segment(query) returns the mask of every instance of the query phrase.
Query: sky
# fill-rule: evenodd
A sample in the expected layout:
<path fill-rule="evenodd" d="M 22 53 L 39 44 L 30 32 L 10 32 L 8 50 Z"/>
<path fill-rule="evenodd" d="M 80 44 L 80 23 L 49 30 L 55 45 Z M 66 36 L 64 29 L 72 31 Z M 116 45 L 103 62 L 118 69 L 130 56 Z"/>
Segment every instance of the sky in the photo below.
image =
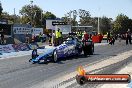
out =
<path fill-rule="evenodd" d="M 53 13 L 58 17 L 63 17 L 64 15 L 65 14 L 71 10 L 75 10 L 79 11 L 77 10 L 82 9 L 88 11 L 89 11 L 92 17 L 98 17 L 98 16 L 100 17 L 105 16 L 111 18 L 113 18 L 115 21 L 116 16 L 121 13 L 125 14 L 127 16 L 132 19 L 132 0 L 33 0 L 33 4 L 37 5 L 45 11 L 49 11 Z M 4 11 L 8 12 L 10 14 L 14 14 L 14 9 L 15 7 L 15 12 L 18 16 L 19 14 L 19 10 L 25 5 L 30 4 L 30 0 L 0 0 L 2 4 L 3 10 Z"/>

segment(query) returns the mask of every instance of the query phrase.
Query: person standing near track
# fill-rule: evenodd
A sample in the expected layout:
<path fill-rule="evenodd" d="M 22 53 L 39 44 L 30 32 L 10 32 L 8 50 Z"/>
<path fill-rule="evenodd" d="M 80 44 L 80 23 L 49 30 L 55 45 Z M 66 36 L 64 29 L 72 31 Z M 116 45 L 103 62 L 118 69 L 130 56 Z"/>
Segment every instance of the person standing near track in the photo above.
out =
<path fill-rule="evenodd" d="M 126 33 L 126 44 L 127 46 L 129 41 L 129 44 L 132 44 L 131 41 L 131 33 L 129 28 L 128 31 Z"/>
<path fill-rule="evenodd" d="M 85 30 L 82 37 L 83 42 L 84 41 L 85 41 L 89 39 L 89 36 L 87 32 Z"/>
<path fill-rule="evenodd" d="M 55 33 L 56 39 L 56 46 L 60 45 L 60 41 L 61 37 L 62 36 L 59 28 L 58 29 Z"/>
<path fill-rule="evenodd" d="M 82 39 L 82 36 L 83 34 L 80 29 L 76 32 L 78 38 L 81 39 Z"/>
<path fill-rule="evenodd" d="M 1 44 L 4 44 L 4 32 L 2 28 L 1 35 Z"/>
<path fill-rule="evenodd" d="M 107 44 L 109 42 L 110 38 L 110 32 L 107 32 Z"/>

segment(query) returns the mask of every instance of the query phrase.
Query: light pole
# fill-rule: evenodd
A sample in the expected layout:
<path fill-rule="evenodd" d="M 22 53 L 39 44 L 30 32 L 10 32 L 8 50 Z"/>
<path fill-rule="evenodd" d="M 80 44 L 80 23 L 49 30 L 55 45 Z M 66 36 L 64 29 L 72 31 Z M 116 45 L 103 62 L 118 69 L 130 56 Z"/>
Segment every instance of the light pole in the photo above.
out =
<path fill-rule="evenodd" d="M 43 10 L 41 10 L 41 27 L 43 25 L 42 20 L 43 22 Z"/>
<path fill-rule="evenodd" d="M 16 16 L 15 7 L 14 10 L 14 23 L 16 23 Z"/>
<path fill-rule="evenodd" d="M 100 22 L 99 13 L 98 16 L 98 35 L 100 32 Z M 100 9 L 99 7 L 99 11 L 100 13 Z"/>
<path fill-rule="evenodd" d="M 30 2 L 31 14 L 31 24 L 33 27 L 33 1 L 31 0 Z"/>
<path fill-rule="evenodd" d="M 100 32 L 100 22 L 99 24 L 100 20 L 99 22 L 99 16 L 98 18 L 98 35 Z"/>

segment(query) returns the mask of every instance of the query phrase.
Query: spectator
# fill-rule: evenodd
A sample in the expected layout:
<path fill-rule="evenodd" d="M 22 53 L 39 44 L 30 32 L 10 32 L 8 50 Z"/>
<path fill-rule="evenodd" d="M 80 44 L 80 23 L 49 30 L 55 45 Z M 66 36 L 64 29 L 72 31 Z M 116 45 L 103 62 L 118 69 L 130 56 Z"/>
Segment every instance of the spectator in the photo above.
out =
<path fill-rule="evenodd" d="M 35 43 L 36 42 L 36 38 L 35 34 L 33 35 L 32 36 L 32 43 Z"/>
<path fill-rule="evenodd" d="M 4 44 L 4 33 L 2 28 L 1 35 L 1 44 Z"/>
<path fill-rule="evenodd" d="M 107 44 L 110 40 L 110 32 L 108 32 L 107 35 Z"/>
<path fill-rule="evenodd" d="M 89 39 L 89 37 L 88 32 L 87 34 L 85 30 L 83 34 L 82 40 L 85 41 Z"/>
<path fill-rule="evenodd" d="M 51 44 L 52 41 L 52 35 L 53 34 L 49 33 L 49 44 L 51 47 L 52 43 Z"/>
<path fill-rule="evenodd" d="M 26 37 L 26 43 L 29 43 L 29 34 L 27 32 Z"/>
<path fill-rule="evenodd" d="M 121 42 L 121 35 L 119 33 L 118 36 L 119 42 Z"/>
<path fill-rule="evenodd" d="M 128 31 L 126 33 L 126 45 L 128 45 L 128 40 L 130 45 L 131 43 L 132 45 L 131 40 L 131 33 L 129 28 Z"/>
<path fill-rule="evenodd" d="M 43 39 L 43 42 L 45 42 L 47 38 L 46 34 L 44 34 L 42 35 Z"/>
<path fill-rule="evenodd" d="M 109 44 L 114 45 L 115 41 L 115 39 L 113 35 L 110 39 Z"/>
<path fill-rule="evenodd" d="M 60 32 L 60 38 L 59 45 L 63 43 L 63 39 L 62 32 Z"/>
<path fill-rule="evenodd" d="M 52 41 L 55 46 L 55 33 L 52 34 L 53 40 L 54 41 Z"/>
<path fill-rule="evenodd" d="M 56 38 L 56 44 L 57 46 L 60 45 L 59 39 L 60 40 L 62 35 L 61 34 L 59 27 L 55 34 Z"/>
<path fill-rule="evenodd" d="M 40 31 L 39 38 L 39 42 L 42 42 L 43 40 L 43 36 L 41 32 Z"/>

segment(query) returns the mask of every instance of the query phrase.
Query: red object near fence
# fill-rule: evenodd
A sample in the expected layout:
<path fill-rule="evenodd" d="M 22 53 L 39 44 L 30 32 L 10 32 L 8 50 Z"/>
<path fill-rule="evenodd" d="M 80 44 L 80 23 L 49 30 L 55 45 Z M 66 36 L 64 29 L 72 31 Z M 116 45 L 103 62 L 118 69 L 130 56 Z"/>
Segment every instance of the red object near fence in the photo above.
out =
<path fill-rule="evenodd" d="M 103 38 L 104 37 L 100 34 L 98 35 L 96 35 L 92 36 L 92 39 L 93 43 L 101 43 L 101 42 Z"/>

